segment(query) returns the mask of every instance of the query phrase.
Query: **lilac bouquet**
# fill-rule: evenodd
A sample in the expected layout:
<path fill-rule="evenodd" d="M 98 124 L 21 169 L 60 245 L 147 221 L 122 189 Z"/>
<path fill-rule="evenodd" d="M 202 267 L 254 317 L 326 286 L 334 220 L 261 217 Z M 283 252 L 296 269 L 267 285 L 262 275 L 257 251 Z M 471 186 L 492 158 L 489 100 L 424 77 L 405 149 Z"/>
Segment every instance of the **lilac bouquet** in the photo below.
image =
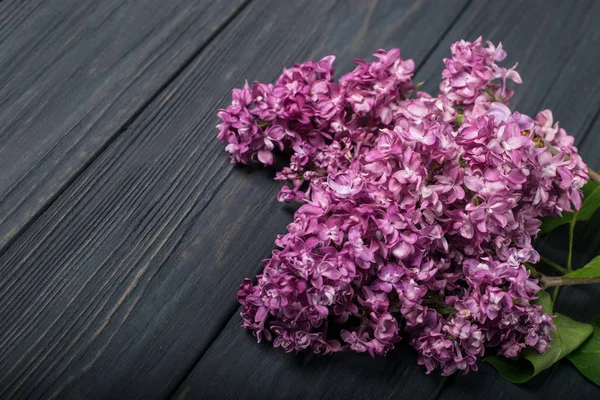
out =
<path fill-rule="evenodd" d="M 291 183 L 280 190 L 279 201 L 302 203 L 284 235 L 277 236 L 271 257 L 263 261 L 264 271 L 253 280 L 246 279 L 237 295 L 242 307 L 243 327 L 252 331 L 258 341 L 267 340 L 289 352 L 307 350 L 322 354 L 344 351 L 384 355 L 403 337 L 410 341 L 427 373 L 439 367 L 443 375 L 477 369 L 477 361 L 486 354 L 512 359 L 523 356 L 533 364 L 550 347 L 562 320 L 552 315 L 549 297 L 540 289 L 564 284 L 598 282 L 597 276 L 569 277 L 569 269 L 547 262 L 567 275 L 560 277 L 543 276 L 532 267 L 541 260 L 532 244 L 546 216 L 555 226 L 582 207 L 582 189 L 592 174 L 578 154 L 572 137 L 555 123 L 551 111 L 543 110 L 534 119 L 508 108 L 513 93 L 507 82 L 522 83 L 518 71 L 498 65 L 507 55 L 501 46 L 478 39 L 473 42 L 461 41 L 451 45 L 451 58 L 446 58 L 437 96 L 421 91 L 413 81 L 414 61 L 402 59 L 398 49 L 376 51 L 374 62 L 356 60 L 357 68 L 334 81 L 333 56 L 298 64 L 284 71 L 274 84 L 256 83 L 233 90 L 231 106 L 219 111 L 218 139 L 225 143 L 233 162 L 273 164 L 276 153 L 288 155 L 289 163 L 278 172 L 275 179 Z M 580 345 L 592 334 L 590 325 L 583 324 Z M 500 370 L 502 361 L 490 356 L 489 360 Z"/>

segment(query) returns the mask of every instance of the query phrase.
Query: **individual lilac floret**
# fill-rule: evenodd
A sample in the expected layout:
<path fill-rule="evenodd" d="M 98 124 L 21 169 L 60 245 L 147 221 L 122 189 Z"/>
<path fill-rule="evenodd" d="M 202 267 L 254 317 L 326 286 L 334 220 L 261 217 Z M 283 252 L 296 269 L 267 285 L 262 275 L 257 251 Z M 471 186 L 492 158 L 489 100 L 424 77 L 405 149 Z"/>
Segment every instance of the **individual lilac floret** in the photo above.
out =
<path fill-rule="evenodd" d="M 489 107 L 492 102 L 507 102 L 515 94 L 513 90 L 507 88 L 507 79 L 517 83 L 522 83 L 521 77 L 515 69 L 517 64 L 508 70 L 495 64 L 504 60 L 506 55 L 501 43 L 496 47 L 491 42 L 487 42 L 488 47 L 483 46 L 483 41 L 481 37 L 472 42 L 462 40 L 451 45 L 452 58 L 444 58 L 445 68 L 442 73 L 443 80 L 440 84 L 440 92 L 447 97 L 454 106 L 460 108 L 465 117 L 477 117 L 484 113 Z M 496 80 L 500 82 L 491 83 Z"/>

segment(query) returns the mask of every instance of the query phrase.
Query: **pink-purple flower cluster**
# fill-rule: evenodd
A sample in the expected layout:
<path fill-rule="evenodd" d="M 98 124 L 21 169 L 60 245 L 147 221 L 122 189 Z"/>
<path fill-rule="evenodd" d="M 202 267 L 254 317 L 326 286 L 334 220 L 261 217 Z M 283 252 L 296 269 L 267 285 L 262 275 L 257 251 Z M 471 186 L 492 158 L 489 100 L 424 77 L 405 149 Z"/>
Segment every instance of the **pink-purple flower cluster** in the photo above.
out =
<path fill-rule="evenodd" d="M 292 182 L 281 190 L 279 200 L 302 202 L 285 234 L 277 237 L 271 258 L 263 261 L 264 269 L 255 283 L 247 278 L 238 293 L 245 328 L 287 351 L 311 350 L 317 354 L 349 350 L 384 356 L 405 332 L 428 372 L 440 367 L 444 375 L 477 369 L 477 360 L 487 351 L 514 358 L 527 346 L 542 352 L 549 346 L 552 318 L 533 303 L 540 288 L 524 264 L 537 262 L 540 257 L 531 245 L 540 225 L 540 217 L 577 209 L 581 203 L 581 188 L 587 180 L 587 169 L 573 146 L 573 139 L 554 123 L 550 110 L 543 111 L 534 119 L 509 109 L 507 102 L 513 92 L 506 88 L 506 81 L 522 82 L 517 72 L 495 64 L 506 56 L 502 48 L 475 42 L 460 41 L 451 46 L 452 57 L 446 60 L 438 97 L 417 90 L 412 82 L 414 61 L 402 59 L 398 49 L 376 51 L 373 63 L 358 60 L 355 70 L 334 81 L 333 56 L 287 68 L 274 84 L 255 83 L 233 91 L 231 107 L 220 111 L 219 137 L 236 162 L 273 164 L 275 149 L 291 155 L 289 165 L 277 173 L 276 179 Z M 548 145 L 559 151 L 554 156 Z"/>

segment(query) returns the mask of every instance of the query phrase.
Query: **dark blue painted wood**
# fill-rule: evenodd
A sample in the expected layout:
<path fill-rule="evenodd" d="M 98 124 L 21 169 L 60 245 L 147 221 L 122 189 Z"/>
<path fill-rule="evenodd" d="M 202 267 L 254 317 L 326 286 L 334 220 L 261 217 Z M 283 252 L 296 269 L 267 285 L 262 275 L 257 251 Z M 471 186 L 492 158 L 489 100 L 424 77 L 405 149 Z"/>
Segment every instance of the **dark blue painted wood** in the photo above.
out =
<path fill-rule="evenodd" d="M 564 362 L 525 385 L 510 385 L 484 364 L 480 373 L 447 378 L 423 373 L 406 341 L 384 359 L 345 353 L 329 357 L 286 354 L 265 344 L 259 345 L 241 328 L 234 294 L 241 280 L 260 271 L 259 261 L 271 251 L 274 237 L 291 221 L 293 210 L 274 199 L 280 185 L 272 180 L 273 170 L 232 167 L 215 138 L 215 111 L 229 101 L 229 91 L 245 79 L 271 81 L 286 64 L 336 53 L 338 72 L 350 70 L 352 57 L 367 58 L 376 48 L 400 46 L 404 57 L 414 57 L 426 90 L 434 90 L 451 41 L 479 36 L 505 43 L 510 62 L 519 61 L 524 82 L 515 99 L 517 107 L 531 115 L 547 106 L 580 143 L 582 156 L 599 170 L 600 67 L 598 63 L 600 3 L 596 1 L 372 1 L 253 1 L 238 13 L 241 2 L 108 2 L 6 2 L 0 6 L 0 248 L 0 398 L 234 398 L 545 398 L 600 398 L 599 390 Z M 586 321 L 600 312 L 599 287 L 578 287 L 561 290 L 557 309 Z M 600 253 L 600 215 L 577 228 L 577 265 Z M 562 261 L 566 231 L 562 229 L 539 243 L 543 253 Z"/>

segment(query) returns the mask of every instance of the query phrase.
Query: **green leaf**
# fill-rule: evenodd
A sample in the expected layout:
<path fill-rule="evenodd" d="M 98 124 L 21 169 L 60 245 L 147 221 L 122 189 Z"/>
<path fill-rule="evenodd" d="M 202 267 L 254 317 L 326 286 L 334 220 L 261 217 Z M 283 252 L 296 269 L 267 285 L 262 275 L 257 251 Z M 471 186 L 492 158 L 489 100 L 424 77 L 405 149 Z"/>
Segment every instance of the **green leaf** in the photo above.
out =
<path fill-rule="evenodd" d="M 552 301 L 550 296 L 548 292 L 547 292 L 543 290 L 539 292 L 538 293 L 538 299 L 533 302 L 533 303 L 541 306 L 542 307 L 542 311 L 547 314 L 552 315 L 553 311 L 552 306 Z"/>
<path fill-rule="evenodd" d="M 595 258 L 582 268 L 569 273 L 563 276 L 565 278 L 583 278 L 600 277 L 600 256 L 595 257 Z"/>
<path fill-rule="evenodd" d="M 578 221 L 586 221 L 590 219 L 594 213 L 600 206 L 600 185 L 590 179 L 583 188 L 583 200 L 580 209 L 574 213 L 563 213 L 561 216 L 553 218 L 548 217 L 542 219 L 541 233 L 547 233 L 564 224 L 569 223 L 573 220 Z"/>
<path fill-rule="evenodd" d="M 552 341 L 550 346 L 542 355 L 532 348 L 528 348 L 523 351 L 519 360 L 512 360 L 498 356 L 490 356 L 485 358 L 484 361 L 489 363 L 496 368 L 503 377 L 512 382 L 517 383 L 522 383 L 529 380 L 578 348 L 593 332 L 593 328 L 590 324 L 580 323 L 560 314 L 556 314 L 554 321 L 557 330 L 552 332 Z M 551 313 L 551 300 L 550 296 L 547 292 L 543 291 L 539 293 L 538 304 L 542 305 L 544 312 Z"/>
<path fill-rule="evenodd" d="M 600 185 L 590 179 L 582 189 L 584 197 L 583 199 L 581 208 L 576 212 L 577 220 L 580 221 L 586 221 L 590 219 L 593 215 L 596 210 L 600 207 Z"/>
<path fill-rule="evenodd" d="M 507 380 L 514 383 L 523 383 L 528 381 L 535 375 L 532 364 L 524 360 L 513 360 L 499 356 L 487 356 L 483 361 L 490 364 Z"/>
<path fill-rule="evenodd" d="M 591 320 L 594 328 L 594 334 L 580 347 L 567 357 L 581 373 L 597 385 L 600 386 L 600 315 Z"/>
<path fill-rule="evenodd" d="M 556 331 L 552 335 L 552 344 L 544 353 L 540 354 L 533 349 L 525 349 L 524 358 L 531 362 L 535 371 L 534 375 L 551 366 L 558 361 L 569 354 L 581 345 L 593 332 L 593 327 L 589 324 L 581 323 L 573 320 L 561 314 L 556 314 L 556 318 L 553 321 L 556 327 Z"/>

